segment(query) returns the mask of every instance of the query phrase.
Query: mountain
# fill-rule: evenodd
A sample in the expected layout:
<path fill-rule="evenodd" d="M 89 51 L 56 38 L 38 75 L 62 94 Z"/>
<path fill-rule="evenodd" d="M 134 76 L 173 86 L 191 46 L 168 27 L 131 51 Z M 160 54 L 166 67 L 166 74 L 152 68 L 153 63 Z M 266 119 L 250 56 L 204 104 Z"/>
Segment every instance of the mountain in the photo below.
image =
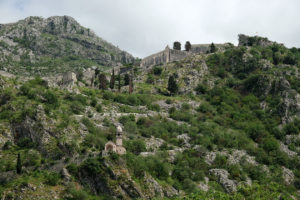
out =
<path fill-rule="evenodd" d="M 290 48 L 262 37 L 239 35 L 239 46 L 229 44 L 211 46 L 201 53 L 175 52 L 184 55 L 174 61 L 159 59 L 160 65 L 139 66 L 129 65 L 125 68 L 102 71 L 92 68 L 83 69 L 81 73 L 76 75 L 72 68 L 60 78 L 38 77 L 26 79 L 7 73 L 0 73 L 0 199 L 85 199 L 208 199 L 300 199 L 300 92 L 299 72 L 300 64 L 300 49 Z M 23 70 L 15 68 L 17 75 Z M 158 58 L 166 54 L 157 54 Z"/>
<path fill-rule="evenodd" d="M 15 74 L 28 75 L 46 75 L 55 74 L 68 71 L 76 71 L 93 66 L 106 67 L 116 66 L 120 63 L 125 64 L 131 63 L 135 60 L 133 56 L 109 43 L 97 36 L 92 30 L 83 27 L 71 17 L 67 16 L 54 16 L 46 19 L 39 17 L 29 17 L 16 23 L 4 24 L 0 24 L 0 70 L 4 70 Z"/>

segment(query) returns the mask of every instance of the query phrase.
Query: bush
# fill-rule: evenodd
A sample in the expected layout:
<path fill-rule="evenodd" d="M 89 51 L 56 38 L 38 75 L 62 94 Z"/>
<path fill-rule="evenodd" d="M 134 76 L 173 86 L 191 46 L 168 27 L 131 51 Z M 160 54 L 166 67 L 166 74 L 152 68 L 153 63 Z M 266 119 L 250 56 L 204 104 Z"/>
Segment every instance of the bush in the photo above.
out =
<path fill-rule="evenodd" d="M 147 108 L 150 110 L 152 110 L 158 112 L 160 111 L 160 106 L 157 104 L 151 104 L 146 106 L 148 107 Z"/>
<path fill-rule="evenodd" d="M 44 93 L 43 97 L 45 98 L 45 102 L 48 104 L 50 104 L 54 106 L 55 107 L 57 107 L 59 104 L 58 98 L 56 94 L 53 92 L 49 90 L 48 90 Z"/>
<path fill-rule="evenodd" d="M 263 149 L 267 151 L 267 152 L 274 151 L 279 149 L 279 144 L 276 139 L 275 139 L 271 137 L 267 138 L 266 138 L 263 143 Z"/>
<path fill-rule="evenodd" d="M 66 167 L 69 173 L 71 173 L 73 175 L 77 174 L 78 168 L 78 166 L 74 163 L 69 164 L 67 167 Z"/>
<path fill-rule="evenodd" d="M 263 140 L 262 139 L 266 136 L 266 133 L 264 127 L 261 123 L 249 123 L 247 128 L 246 126 L 246 132 L 250 138 L 259 143 Z"/>
<path fill-rule="evenodd" d="M 154 75 L 161 75 L 162 71 L 162 68 L 157 66 L 155 67 L 154 67 L 153 71 Z"/>
<path fill-rule="evenodd" d="M 141 152 L 145 152 L 146 150 L 146 146 L 143 140 L 128 140 L 130 141 L 126 141 L 125 144 L 126 149 L 131 152 L 137 155 Z"/>
<path fill-rule="evenodd" d="M 90 101 L 90 105 L 93 107 L 96 107 L 97 103 L 97 99 L 96 98 L 92 98 L 91 103 Z"/>
<path fill-rule="evenodd" d="M 113 93 L 109 91 L 105 91 L 103 94 L 103 99 L 108 100 L 113 100 L 115 96 L 114 93 Z"/>
<path fill-rule="evenodd" d="M 129 105 L 136 106 L 134 105 L 139 105 L 139 101 L 137 97 L 135 97 L 137 96 L 132 94 L 128 96 L 127 100 Z"/>
<path fill-rule="evenodd" d="M 298 126 L 297 128 L 294 123 L 288 123 L 288 125 L 287 123 L 283 129 L 286 135 L 296 134 L 300 133 L 299 132 Z"/>
<path fill-rule="evenodd" d="M 206 93 L 208 89 L 206 85 L 199 83 L 195 89 L 195 90 L 197 93 L 198 94 L 205 94 Z"/>
<path fill-rule="evenodd" d="M 54 172 L 50 172 L 52 173 L 47 173 L 45 177 L 46 181 L 45 179 L 45 183 L 52 186 L 56 186 L 58 183 L 58 182 L 60 179 L 61 178 L 59 174 Z"/>
<path fill-rule="evenodd" d="M 100 113 L 101 111 L 102 113 L 102 108 L 101 104 L 98 104 L 96 107 L 96 111 Z"/>
<path fill-rule="evenodd" d="M 294 185 L 298 191 L 299 189 L 300 191 L 300 178 L 297 178 L 296 180 L 295 178 Z"/>
<path fill-rule="evenodd" d="M 80 103 L 77 101 L 75 101 L 71 103 L 70 107 L 71 111 L 75 114 L 79 114 L 83 112 L 84 110 L 84 106 Z"/>
<path fill-rule="evenodd" d="M 119 118 L 119 122 L 123 124 L 124 126 L 127 122 L 131 122 L 129 121 L 134 122 L 135 122 L 135 115 L 131 114 L 127 116 L 122 116 Z"/>
<path fill-rule="evenodd" d="M 197 111 L 204 113 L 212 113 L 213 112 L 213 108 L 210 104 L 203 102 L 205 103 L 201 103 L 199 107 L 198 106 Z"/>
<path fill-rule="evenodd" d="M 155 81 L 154 77 L 152 76 L 154 75 L 149 74 L 151 75 L 148 75 L 146 82 L 146 83 L 150 84 L 153 84 Z"/>

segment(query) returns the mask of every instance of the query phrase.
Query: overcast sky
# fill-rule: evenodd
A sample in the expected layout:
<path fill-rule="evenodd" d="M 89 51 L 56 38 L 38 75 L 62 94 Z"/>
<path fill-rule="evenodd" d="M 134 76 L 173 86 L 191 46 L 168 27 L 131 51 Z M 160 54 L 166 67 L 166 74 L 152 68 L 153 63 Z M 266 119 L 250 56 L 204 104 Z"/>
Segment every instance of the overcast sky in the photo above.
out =
<path fill-rule="evenodd" d="M 220 43 L 229 42 L 237 44 L 237 34 L 242 33 L 252 35 L 260 35 L 284 44 L 289 47 L 300 47 L 300 0 L 0 0 L 0 23 L 14 22 L 29 16 L 38 16 L 47 17 L 57 15 L 68 15 L 73 17 L 82 25 L 93 30 L 102 38 L 138 57 L 143 57 L 161 50 L 168 44 L 171 46 L 176 39 L 183 44 L 188 40 L 193 44 L 206 43 Z"/>

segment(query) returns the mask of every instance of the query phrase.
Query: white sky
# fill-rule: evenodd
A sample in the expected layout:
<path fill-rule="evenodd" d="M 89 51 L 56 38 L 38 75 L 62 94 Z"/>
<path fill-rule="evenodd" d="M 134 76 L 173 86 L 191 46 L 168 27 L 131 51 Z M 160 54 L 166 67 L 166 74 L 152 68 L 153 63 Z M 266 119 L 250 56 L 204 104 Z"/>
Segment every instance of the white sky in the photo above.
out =
<path fill-rule="evenodd" d="M 73 17 L 82 25 L 95 31 L 102 38 L 138 57 L 143 57 L 161 50 L 168 44 L 171 46 L 176 39 L 184 45 L 185 41 L 189 40 L 192 44 L 205 43 L 220 43 L 229 42 L 237 44 L 237 34 L 242 33 L 252 35 L 259 35 L 284 44 L 289 47 L 300 47 L 300 0 L 0 0 L 0 23 L 14 22 L 29 16 L 40 16 L 47 17 L 57 15 L 68 15 Z"/>

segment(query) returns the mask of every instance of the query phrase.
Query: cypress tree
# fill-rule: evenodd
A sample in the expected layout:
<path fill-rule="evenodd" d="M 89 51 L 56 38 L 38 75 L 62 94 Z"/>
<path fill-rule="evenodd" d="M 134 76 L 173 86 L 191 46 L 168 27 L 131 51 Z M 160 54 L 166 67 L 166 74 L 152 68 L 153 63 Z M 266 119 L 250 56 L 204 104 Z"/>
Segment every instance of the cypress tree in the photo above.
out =
<path fill-rule="evenodd" d="M 21 174 L 22 173 L 22 169 L 21 156 L 19 152 L 18 154 L 17 161 L 16 170 L 17 174 Z"/>
<path fill-rule="evenodd" d="M 169 76 L 168 85 L 168 90 L 173 94 L 177 93 L 179 88 L 178 87 L 177 83 L 175 79 L 174 75 L 170 75 L 172 76 Z"/>
<path fill-rule="evenodd" d="M 118 79 L 118 90 L 120 93 L 121 87 L 121 77 L 120 72 L 119 70 Z"/>
<path fill-rule="evenodd" d="M 124 85 L 129 85 L 129 83 L 130 79 L 129 74 L 125 74 L 124 81 Z"/>
<path fill-rule="evenodd" d="M 186 51 L 190 51 L 191 47 L 191 44 L 188 40 L 185 45 L 185 49 Z"/>
<path fill-rule="evenodd" d="M 133 83 L 132 76 L 130 76 L 129 79 L 129 93 L 130 95 L 133 91 Z"/>
<path fill-rule="evenodd" d="M 181 50 L 181 43 L 177 41 L 176 40 L 173 44 L 173 49 L 177 50 Z"/>
<path fill-rule="evenodd" d="M 115 81 L 115 73 L 113 68 L 112 73 L 112 74 L 110 82 L 110 88 L 113 89 L 114 89 Z"/>
<path fill-rule="evenodd" d="M 216 48 L 214 44 L 215 43 L 211 43 L 210 48 L 210 53 L 212 53 L 216 52 Z"/>
<path fill-rule="evenodd" d="M 103 90 L 107 89 L 107 81 L 106 77 L 104 73 L 101 73 L 99 76 L 99 83 L 100 81 L 99 89 L 102 89 Z"/>

